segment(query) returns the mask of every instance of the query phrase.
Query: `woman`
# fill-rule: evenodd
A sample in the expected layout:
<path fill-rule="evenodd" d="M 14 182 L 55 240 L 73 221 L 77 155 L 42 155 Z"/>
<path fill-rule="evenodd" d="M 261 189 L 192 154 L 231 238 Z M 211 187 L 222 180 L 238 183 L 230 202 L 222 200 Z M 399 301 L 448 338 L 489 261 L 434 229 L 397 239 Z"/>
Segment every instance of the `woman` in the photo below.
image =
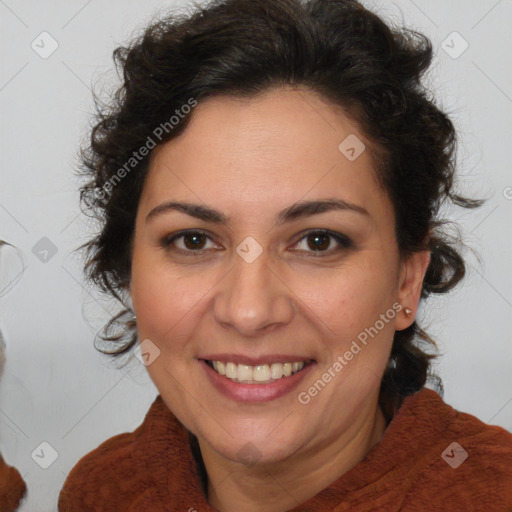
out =
<path fill-rule="evenodd" d="M 449 118 L 430 101 L 419 80 L 433 59 L 430 41 L 418 33 L 394 30 L 355 1 L 227 0 L 214 2 L 187 16 L 165 18 L 151 26 L 139 40 L 114 52 L 125 79 L 112 107 L 101 114 L 84 158 L 86 181 L 81 198 L 102 220 L 102 232 L 89 243 L 88 275 L 100 287 L 131 306 L 111 321 L 104 338 L 117 345 L 116 354 L 126 354 L 139 341 L 138 353 L 160 393 L 140 427 L 132 433 L 117 435 L 77 462 L 60 493 L 59 510 L 209 510 L 230 511 L 345 510 L 512 510 L 512 436 L 500 427 L 489 426 L 444 404 L 439 394 L 425 387 L 430 370 L 431 340 L 414 320 L 421 298 L 451 290 L 464 276 L 464 261 L 443 231 L 438 215 L 440 205 L 448 201 L 469 209 L 481 203 L 458 195 L 454 187 L 455 130 Z"/>

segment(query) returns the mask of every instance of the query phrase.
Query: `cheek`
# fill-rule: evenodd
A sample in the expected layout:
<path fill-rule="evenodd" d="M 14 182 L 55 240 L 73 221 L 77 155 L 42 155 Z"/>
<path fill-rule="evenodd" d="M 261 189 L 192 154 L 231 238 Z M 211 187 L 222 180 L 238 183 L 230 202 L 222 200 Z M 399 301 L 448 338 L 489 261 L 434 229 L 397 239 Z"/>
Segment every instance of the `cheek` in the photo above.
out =
<path fill-rule="evenodd" d="M 325 356 L 321 362 L 320 370 L 325 372 L 340 355 L 342 359 L 344 387 L 331 387 L 331 393 L 356 393 L 356 387 L 362 393 L 366 392 L 365 386 L 373 383 L 375 375 L 379 375 L 387 361 L 395 329 L 396 310 L 392 308 L 396 298 L 394 286 L 394 273 L 389 262 L 384 262 L 380 253 L 368 251 L 355 263 L 325 274 L 318 273 L 317 276 L 308 278 L 301 277 L 294 289 L 306 307 L 303 311 L 309 311 L 308 315 L 315 323 L 315 328 L 321 330 L 323 334 L 322 339 Z"/>
<path fill-rule="evenodd" d="M 166 264 L 150 253 L 142 250 L 134 253 L 130 288 L 134 309 L 137 316 L 137 324 L 139 337 L 162 340 L 172 334 L 186 330 L 194 314 L 194 308 L 200 308 L 201 299 L 209 288 L 208 284 L 207 275 L 198 271 L 188 270 L 187 274 L 170 264 Z"/>
<path fill-rule="evenodd" d="M 194 315 L 193 311 L 202 295 L 190 289 L 190 283 L 183 281 L 175 280 L 168 282 L 151 277 L 141 283 L 135 283 L 132 294 L 134 306 L 137 317 L 137 324 L 140 336 L 161 341 L 176 331 L 183 331 L 190 319 Z"/>
<path fill-rule="evenodd" d="M 336 333 L 352 333 L 367 326 L 369 322 L 373 324 L 380 314 L 384 313 L 391 307 L 395 297 L 394 274 L 390 267 L 376 259 L 372 264 L 356 264 L 338 268 L 329 272 L 313 274 L 309 278 L 299 274 L 295 276 L 295 291 L 303 303 L 309 307 L 322 322 Z"/>

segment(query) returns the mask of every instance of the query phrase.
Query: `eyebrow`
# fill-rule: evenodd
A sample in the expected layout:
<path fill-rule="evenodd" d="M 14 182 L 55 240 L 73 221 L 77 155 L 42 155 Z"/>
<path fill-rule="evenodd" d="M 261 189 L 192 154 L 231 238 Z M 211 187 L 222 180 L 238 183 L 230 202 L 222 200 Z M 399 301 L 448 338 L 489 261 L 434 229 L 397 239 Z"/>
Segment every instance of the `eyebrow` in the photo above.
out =
<path fill-rule="evenodd" d="M 357 213 L 366 216 L 370 217 L 369 211 L 360 206 L 338 198 L 330 199 L 298 202 L 280 212 L 277 217 L 276 224 L 278 225 L 290 222 L 306 217 L 331 211 L 345 211 Z M 171 211 L 178 211 L 203 221 L 221 225 L 230 225 L 230 219 L 223 213 L 213 208 L 194 203 L 168 201 L 157 206 L 150 211 L 146 217 L 146 222 Z"/>

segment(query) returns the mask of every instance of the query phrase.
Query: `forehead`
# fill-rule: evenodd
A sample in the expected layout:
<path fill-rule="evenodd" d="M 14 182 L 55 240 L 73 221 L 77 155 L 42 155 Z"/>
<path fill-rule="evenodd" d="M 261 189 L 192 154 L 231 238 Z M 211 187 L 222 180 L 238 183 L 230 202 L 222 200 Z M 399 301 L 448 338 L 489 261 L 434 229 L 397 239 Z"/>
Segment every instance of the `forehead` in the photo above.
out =
<path fill-rule="evenodd" d="M 267 209 L 272 205 L 279 209 L 301 199 L 312 199 L 334 195 L 380 213 L 379 209 L 388 209 L 387 196 L 378 184 L 368 142 L 356 122 L 345 115 L 343 110 L 314 93 L 303 89 L 278 88 L 250 98 L 238 98 L 227 96 L 218 96 L 207 99 L 196 106 L 189 124 L 182 134 L 153 150 L 147 179 L 141 199 L 141 210 L 153 207 L 159 202 L 171 199 L 187 199 L 211 204 L 215 201 L 219 209 L 234 210 L 239 203 L 245 208 Z M 356 159 L 348 157 L 346 140 L 358 153 L 366 147 Z"/>

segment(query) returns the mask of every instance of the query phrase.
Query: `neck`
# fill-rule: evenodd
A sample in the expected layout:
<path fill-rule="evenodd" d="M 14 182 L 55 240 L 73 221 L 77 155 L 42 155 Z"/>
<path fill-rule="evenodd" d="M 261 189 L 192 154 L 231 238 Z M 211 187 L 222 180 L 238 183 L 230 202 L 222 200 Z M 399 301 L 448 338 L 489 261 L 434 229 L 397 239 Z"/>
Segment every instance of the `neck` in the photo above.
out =
<path fill-rule="evenodd" d="M 364 459 L 371 450 L 383 437 L 386 427 L 386 421 L 382 411 L 378 404 L 374 404 L 365 413 L 359 416 L 349 429 L 322 446 L 317 445 L 301 450 L 289 458 L 276 464 L 261 464 L 251 467 L 226 459 L 214 451 L 202 440 L 198 439 L 208 478 L 207 488 L 209 504 L 220 512 L 237 512 L 241 510 L 252 512 L 263 510 L 267 512 L 280 512 L 294 508 L 315 496 Z"/>

